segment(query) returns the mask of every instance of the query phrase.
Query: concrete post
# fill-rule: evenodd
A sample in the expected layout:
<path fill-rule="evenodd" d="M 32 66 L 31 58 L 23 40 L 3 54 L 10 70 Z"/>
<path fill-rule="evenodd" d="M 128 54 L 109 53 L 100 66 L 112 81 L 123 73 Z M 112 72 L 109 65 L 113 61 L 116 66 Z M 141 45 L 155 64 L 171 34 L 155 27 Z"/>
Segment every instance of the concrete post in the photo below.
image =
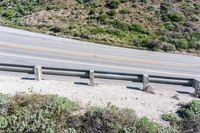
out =
<path fill-rule="evenodd" d="M 94 78 L 95 78 L 94 75 L 94 70 L 90 70 L 89 74 L 90 86 L 94 86 L 95 85 Z"/>
<path fill-rule="evenodd" d="M 195 97 L 199 97 L 200 95 L 200 80 L 196 79 L 194 79 L 193 82 L 193 87 L 195 90 L 195 95 L 194 93 Z"/>
<path fill-rule="evenodd" d="M 149 76 L 145 74 L 144 76 L 143 74 L 142 84 L 143 82 L 143 90 L 144 90 L 148 89 L 146 88 L 149 87 Z"/>
<path fill-rule="evenodd" d="M 39 66 L 35 66 L 34 68 L 35 80 L 40 81 L 42 80 L 42 66 L 38 65 Z"/>

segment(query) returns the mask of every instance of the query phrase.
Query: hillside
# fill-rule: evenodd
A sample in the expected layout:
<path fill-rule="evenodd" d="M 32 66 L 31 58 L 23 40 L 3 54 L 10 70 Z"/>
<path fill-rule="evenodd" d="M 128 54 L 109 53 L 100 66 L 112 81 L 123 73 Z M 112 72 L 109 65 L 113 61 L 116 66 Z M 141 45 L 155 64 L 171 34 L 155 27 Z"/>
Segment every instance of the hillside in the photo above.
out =
<path fill-rule="evenodd" d="M 33 0 L 0 0 L 0 24 L 29 30 L 58 36 L 67 37 L 85 40 L 118 46 L 143 49 L 168 51 L 183 51 L 196 53 L 200 52 L 200 0 Z"/>

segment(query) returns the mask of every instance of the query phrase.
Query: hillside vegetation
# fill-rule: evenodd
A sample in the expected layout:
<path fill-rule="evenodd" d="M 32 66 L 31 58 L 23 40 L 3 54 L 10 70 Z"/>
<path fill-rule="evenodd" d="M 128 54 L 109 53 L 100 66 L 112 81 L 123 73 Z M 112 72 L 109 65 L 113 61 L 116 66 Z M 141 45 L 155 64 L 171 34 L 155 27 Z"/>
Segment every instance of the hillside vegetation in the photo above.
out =
<path fill-rule="evenodd" d="M 93 107 L 80 112 L 81 107 L 77 104 L 65 98 L 54 95 L 45 95 L 33 94 L 29 95 L 23 94 L 17 94 L 11 97 L 11 96 L 0 94 L 0 133 L 200 133 L 200 101 L 193 101 L 190 103 L 181 106 L 178 110 L 176 114 L 167 113 L 162 116 L 163 119 L 170 122 L 171 126 L 165 127 L 151 121 L 146 117 L 138 118 L 133 110 L 129 109 L 121 109 L 115 106 L 101 107 Z"/>
<path fill-rule="evenodd" d="M 158 50 L 169 51 L 184 51 L 196 53 L 200 52 L 200 0 L 0 0 L 0 25 L 6 25 L 30 30 L 65 37 L 69 37 L 112 45 L 135 48 L 146 49 L 158 51 Z"/>

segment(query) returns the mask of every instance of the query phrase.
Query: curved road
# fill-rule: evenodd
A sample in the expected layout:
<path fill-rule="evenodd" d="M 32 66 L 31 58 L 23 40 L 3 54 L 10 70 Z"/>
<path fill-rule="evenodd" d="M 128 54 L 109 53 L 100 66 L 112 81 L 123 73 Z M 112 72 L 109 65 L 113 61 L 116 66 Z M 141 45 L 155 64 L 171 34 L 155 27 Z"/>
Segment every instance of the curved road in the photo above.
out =
<path fill-rule="evenodd" d="M 184 76 L 199 77 L 200 73 L 200 57 L 185 55 L 172 54 L 162 53 L 147 51 L 128 49 L 90 43 L 82 41 L 75 40 L 56 37 L 42 34 L 34 33 L 26 31 L 14 29 L 0 26 L 0 63 L 10 63 L 32 65 L 40 65 L 56 67 L 78 68 L 85 69 L 104 70 L 126 72 L 154 74 L 159 74 L 179 76 Z"/>

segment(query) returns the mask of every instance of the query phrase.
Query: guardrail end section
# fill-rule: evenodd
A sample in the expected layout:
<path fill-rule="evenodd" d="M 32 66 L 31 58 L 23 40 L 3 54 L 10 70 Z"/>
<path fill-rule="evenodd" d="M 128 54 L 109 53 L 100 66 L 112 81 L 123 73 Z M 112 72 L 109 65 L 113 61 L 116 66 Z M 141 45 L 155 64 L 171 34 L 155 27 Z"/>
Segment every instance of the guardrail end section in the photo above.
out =
<path fill-rule="evenodd" d="M 149 75 L 145 74 L 144 73 L 142 81 L 143 85 L 143 89 L 144 91 L 148 88 L 146 87 L 149 87 Z"/>
<path fill-rule="evenodd" d="M 42 80 L 42 66 L 40 65 L 38 65 L 34 67 L 35 80 L 40 81 Z"/>
<path fill-rule="evenodd" d="M 90 86 L 95 86 L 95 84 L 94 77 L 95 79 L 94 74 L 94 70 L 90 70 L 89 73 Z"/>
<path fill-rule="evenodd" d="M 193 82 L 193 87 L 195 90 L 195 95 L 194 93 L 195 97 L 200 97 L 200 80 L 198 79 L 194 79 Z"/>

